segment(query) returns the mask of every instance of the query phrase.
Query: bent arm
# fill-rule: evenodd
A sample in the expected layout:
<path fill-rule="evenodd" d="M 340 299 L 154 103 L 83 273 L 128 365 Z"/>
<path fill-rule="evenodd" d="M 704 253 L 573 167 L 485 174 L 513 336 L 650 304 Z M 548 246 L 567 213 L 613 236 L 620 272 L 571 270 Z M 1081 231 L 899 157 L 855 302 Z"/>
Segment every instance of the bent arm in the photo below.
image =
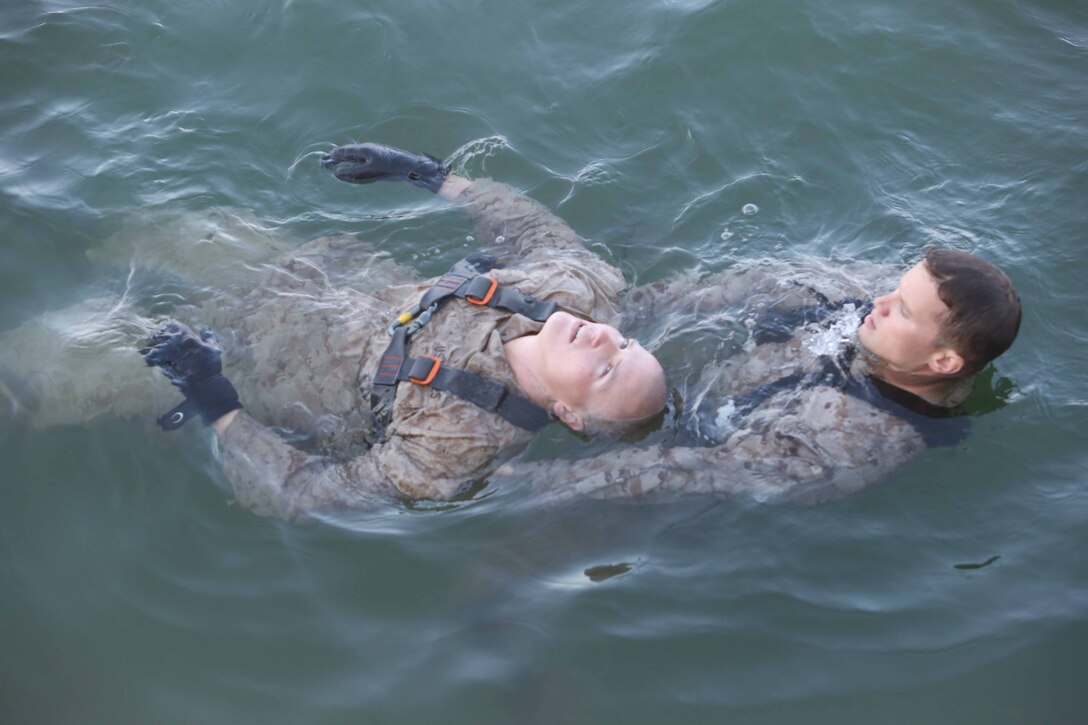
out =
<path fill-rule="evenodd" d="M 705 276 L 695 272 L 680 272 L 665 279 L 636 287 L 628 295 L 625 319 L 634 324 L 667 318 L 683 316 L 688 324 L 696 321 L 725 317 L 739 319 L 750 316 L 757 325 L 774 324 L 777 315 L 805 308 L 834 308 L 843 303 L 871 299 L 873 295 L 891 286 L 897 271 L 891 267 L 856 261 L 844 266 L 815 258 L 802 258 L 792 260 L 757 260 L 740 262 L 728 269 Z"/>
<path fill-rule="evenodd" d="M 541 205 L 509 187 L 485 179 L 473 181 L 450 173 L 450 166 L 435 157 L 371 142 L 337 147 L 320 159 L 322 166 L 333 171 L 337 179 L 350 183 L 367 184 L 376 181 L 404 181 L 452 200 L 456 199 L 465 203 L 466 210 L 474 222 L 480 243 L 506 256 L 509 252 L 520 259 L 542 249 L 558 249 L 586 252 L 581 239 L 561 220 Z"/>
<path fill-rule="evenodd" d="M 376 463 L 368 454 L 346 462 L 307 454 L 293 447 L 241 410 L 235 410 L 213 423 L 219 442 L 224 471 L 234 490 L 238 502 L 259 515 L 276 517 L 289 521 L 305 518 L 312 513 L 357 510 L 389 499 L 396 492 L 380 472 Z"/>
<path fill-rule="evenodd" d="M 521 260 L 527 258 L 553 256 L 556 251 L 569 255 L 591 257 L 597 265 L 602 260 L 586 248 L 583 239 L 563 220 L 546 207 L 510 186 L 487 179 L 470 180 L 450 173 L 438 192 L 442 197 L 462 203 L 473 224 L 476 241 L 488 251 L 501 257 Z"/>
<path fill-rule="evenodd" d="M 741 494 L 761 500 L 770 499 L 814 503 L 838 499 L 881 481 L 924 449 L 924 442 L 910 424 L 830 388 L 818 388 L 806 394 L 796 407 L 786 413 L 768 410 L 717 446 L 668 448 L 657 445 L 641 449 L 624 449 L 586 460 L 556 460 L 518 464 L 503 473 L 513 483 L 528 486 L 547 503 L 580 497 L 638 500 L 667 500 L 688 496 L 724 497 Z"/>
<path fill-rule="evenodd" d="M 550 210 L 511 187 L 488 179 L 470 180 L 450 174 L 439 192 L 443 197 L 455 199 L 472 221 L 477 241 L 486 251 L 522 274 L 526 279 L 499 279 L 504 284 L 514 284 L 525 293 L 555 302 L 568 312 L 611 324 L 617 323 L 617 303 L 627 284 L 621 271 L 586 247 L 582 238 Z"/>

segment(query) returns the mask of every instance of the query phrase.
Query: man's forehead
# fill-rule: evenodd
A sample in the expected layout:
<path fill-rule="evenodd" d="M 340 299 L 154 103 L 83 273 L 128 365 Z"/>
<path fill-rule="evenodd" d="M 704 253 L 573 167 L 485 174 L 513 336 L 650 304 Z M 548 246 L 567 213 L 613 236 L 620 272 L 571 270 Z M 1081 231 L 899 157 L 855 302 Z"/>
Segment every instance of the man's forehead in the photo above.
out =
<path fill-rule="evenodd" d="M 623 418 L 628 409 L 638 410 L 642 404 L 642 399 L 655 383 L 660 366 L 653 354 L 641 346 L 617 367 L 615 383 L 603 391 L 605 400 L 602 407 L 607 408 L 614 418 Z"/>
<path fill-rule="evenodd" d="M 931 276 L 924 260 L 922 260 L 912 266 L 904 272 L 900 279 L 900 284 L 901 284 L 909 279 L 916 279 L 920 278 L 925 279 L 931 279 Z"/>
<path fill-rule="evenodd" d="M 919 262 L 904 274 L 900 281 L 900 293 L 907 306 L 915 311 L 927 311 L 938 318 L 949 311 L 948 307 L 939 296 L 937 280 L 932 276 L 924 260 Z"/>

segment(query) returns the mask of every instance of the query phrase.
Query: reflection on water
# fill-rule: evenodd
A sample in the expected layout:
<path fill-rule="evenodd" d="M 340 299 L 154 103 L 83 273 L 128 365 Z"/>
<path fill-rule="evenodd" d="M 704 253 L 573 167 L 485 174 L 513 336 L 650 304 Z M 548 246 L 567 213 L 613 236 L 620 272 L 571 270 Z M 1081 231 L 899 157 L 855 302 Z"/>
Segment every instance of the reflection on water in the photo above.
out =
<path fill-rule="evenodd" d="M 1076 3 L 710 2 L 386 4 L 379 10 L 351 2 L 177 5 L 154 0 L 97 6 L 62 1 L 8 4 L 0 18 L 0 315 L 4 350 L 39 388 L 0 366 L 0 635 L 0 711 L 5 722 L 801 722 L 978 722 L 1076 722 L 1083 718 L 1085 534 L 1083 202 L 1085 22 Z M 547 509 L 517 486 L 486 484 L 448 507 L 389 505 L 326 525 L 289 526 L 255 517 L 232 504 L 205 430 L 168 437 L 87 408 L 43 431 L 19 423 L 46 393 L 90 385 L 116 404 L 111 387 L 154 372 L 113 359 L 159 319 L 220 292 L 243 294 L 277 253 L 326 234 L 353 233 L 434 275 L 470 251 L 458 211 L 393 186 L 330 186 L 315 158 L 334 144 L 373 139 L 450 158 L 458 170 L 510 182 L 555 209 L 641 286 L 689 272 L 715 294 L 714 275 L 785 260 L 826 279 L 872 294 L 889 288 L 859 260 L 896 273 L 934 242 L 980 253 L 1007 268 L 1026 303 L 1021 341 L 980 379 L 966 405 L 974 431 L 959 445 L 927 451 L 881 487 L 827 506 L 762 505 L 746 497 L 640 506 L 578 500 Z M 731 300 L 696 299 L 672 316 L 635 306 L 624 327 L 660 352 L 676 389 L 663 437 L 733 422 L 745 369 L 771 380 L 782 371 L 771 360 L 757 372 L 758 330 L 812 328 L 799 360 L 835 357 L 856 321 L 848 316 L 788 325 L 770 293 Z M 536 458 L 597 450 L 556 429 L 533 445 Z M 133 397 L 132 411 L 172 407 L 174 391 L 155 379 L 167 402 Z M 388 276 L 387 263 L 351 272 Z"/>

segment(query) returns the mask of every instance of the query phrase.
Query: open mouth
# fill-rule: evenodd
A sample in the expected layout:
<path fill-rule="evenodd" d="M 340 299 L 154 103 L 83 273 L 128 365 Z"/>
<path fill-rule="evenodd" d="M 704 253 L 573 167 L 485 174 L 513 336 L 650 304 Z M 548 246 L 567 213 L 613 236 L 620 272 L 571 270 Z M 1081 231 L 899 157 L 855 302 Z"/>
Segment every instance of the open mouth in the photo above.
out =
<path fill-rule="evenodd" d="M 575 324 L 574 329 L 570 337 L 569 343 L 572 343 L 579 338 L 587 324 L 581 321 L 577 321 Z"/>

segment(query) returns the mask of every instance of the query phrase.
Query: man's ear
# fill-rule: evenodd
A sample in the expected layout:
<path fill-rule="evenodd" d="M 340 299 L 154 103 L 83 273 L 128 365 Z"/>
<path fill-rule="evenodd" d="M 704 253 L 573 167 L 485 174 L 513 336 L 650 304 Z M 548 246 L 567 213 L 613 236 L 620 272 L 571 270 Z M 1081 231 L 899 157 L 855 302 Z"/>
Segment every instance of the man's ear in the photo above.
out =
<path fill-rule="evenodd" d="M 931 370 L 938 375 L 950 376 L 958 374 L 964 368 L 964 360 L 958 352 L 949 348 L 942 348 L 930 356 L 928 363 Z"/>
<path fill-rule="evenodd" d="M 571 429 L 577 431 L 581 431 L 584 427 L 584 420 L 581 413 L 572 409 L 561 402 L 556 401 L 551 404 L 551 411 L 554 416 Z"/>

